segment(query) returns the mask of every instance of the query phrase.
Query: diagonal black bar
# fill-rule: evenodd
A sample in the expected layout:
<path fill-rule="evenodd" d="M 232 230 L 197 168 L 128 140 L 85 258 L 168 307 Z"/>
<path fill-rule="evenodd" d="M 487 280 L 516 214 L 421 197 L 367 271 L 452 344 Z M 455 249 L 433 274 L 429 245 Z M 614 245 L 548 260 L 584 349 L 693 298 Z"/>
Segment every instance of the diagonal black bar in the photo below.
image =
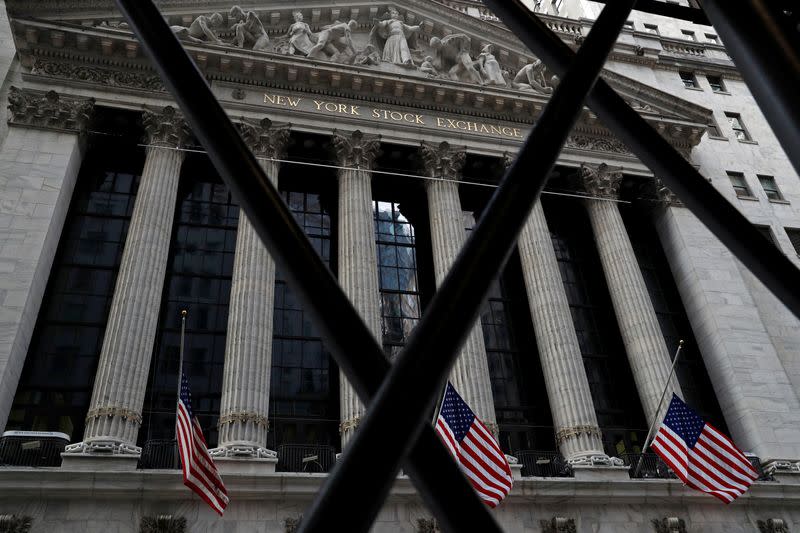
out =
<path fill-rule="evenodd" d="M 583 103 L 599 74 L 636 0 L 618 0 L 604 8 L 580 52 L 528 137 L 516 160 L 504 177 L 482 216 L 434 297 L 425 315 L 414 331 L 406 347 L 397 358 L 354 437 L 301 524 L 301 533 L 328 531 L 330 524 L 348 523 L 348 531 L 357 533 L 368 531 L 391 487 L 401 462 L 428 421 L 427 415 L 469 331 L 477 319 L 480 306 L 497 274 L 511 252 L 573 126 L 583 109 Z"/>
<path fill-rule="evenodd" d="M 171 31 L 151 0 L 116 0 L 168 88 L 182 109 L 193 131 L 205 148 L 223 180 L 230 188 L 259 235 L 283 270 L 311 313 L 329 348 L 365 403 L 374 395 L 390 366 L 380 347 L 365 326 L 329 270 L 322 262 L 265 174 L 210 90 L 206 82 Z M 476 530 L 499 533 L 499 526 L 477 496 L 431 428 L 426 429 L 409 457 L 406 468 L 416 486 L 443 526 L 452 531 Z"/>
<path fill-rule="evenodd" d="M 659 177 L 675 192 L 682 201 L 735 256 L 783 303 L 800 319 L 800 284 L 796 283 L 800 276 L 800 270 L 775 246 L 769 241 L 690 164 L 603 80 L 599 79 L 587 99 L 587 104 L 607 127 L 622 141 Z M 568 46 L 518 0 L 483 0 L 486 5 L 557 75 L 562 76 L 570 67 L 575 56 Z"/>
<path fill-rule="evenodd" d="M 797 28 L 792 28 L 793 34 L 786 33 L 776 17 L 785 15 L 780 7 L 781 2 L 760 0 L 739 0 L 735 2 L 715 0 L 704 0 L 704 8 L 774 131 L 796 171 L 800 174 L 800 99 L 797 92 L 800 87 L 800 35 Z M 794 0 L 794 9 L 800 8 L 800 4 Z"/>

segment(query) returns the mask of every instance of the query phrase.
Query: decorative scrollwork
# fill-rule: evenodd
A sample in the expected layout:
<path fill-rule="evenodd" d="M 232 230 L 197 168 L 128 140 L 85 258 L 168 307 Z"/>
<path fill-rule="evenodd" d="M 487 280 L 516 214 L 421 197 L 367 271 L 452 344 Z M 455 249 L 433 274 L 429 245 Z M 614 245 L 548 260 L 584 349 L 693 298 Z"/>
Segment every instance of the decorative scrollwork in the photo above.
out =
<path fill-rule="evenodd" d="M 579 174 L 584 187 L 589 194 L 599 197 L 616 199 L 618 195 L 623 175 L 619 169 L 613 169 L 603 162 L 596 167 L 585 164 L 581 165 Z"/>
<path fill-rule="evenodd" d="M 584 434 L 588 436 L 594 436 L 599 438 L 603 437 L 601 431 L 598 426 L 586 425 L 563 428 L 556 432 L 556 442 L 558 446 L 564 441 Z"/>
<path fill-rule="evenodd" d="M 54 91 L 44 93 L 21 89 L 11 86 L 8 98 L 9 103 L 8 108 L 11 114 L 10 123 L 14 124 L 61 130 L 81 131 L 86 128 L 93 114 L 95 101 L 93 98 L 83 99 L 63 97 Z"/>
<path fill-rule="evenodd" d="M 227 424 L 231 424 L 236 422 L 244 424 L 249 423 L 268 429 L 269 425 L 267 417 L 254 412 L 243 411 L 241 412 L 236 412 L 230 413 L 220 416 L 218 424 L 220 427 Z"/>
<path fill-rule="evenodd" d="M 179 147 L 183 145 L 190 136 L 190 131 L 185 121 L 178 111 L 171 106 L 167 106 L 158 111 L 145 110 L 143 117 L 143 123 L 147 138 L 146 140 L 147 144 L 168 147 Z"/>
<path fill-rule="evenodd" d="M 372 165 L 375 159 L 380 153 L 380 136 L 366 136 L 360 130 L 356 130 L 352 134 L 348 135 L 335 131 L 333 133 L 332 142 L 339 164 L 343 166 L 368 170 L 372 168 Z"/>
<path fill-rule="evenodd" d="M 141 413 L 128 409 L 116 407 L 98 407 L 100 408 L 91 409 L 87 414 L 86 419 L 87 423 L 91 420 L 104 417 L 118 417 L 125 421 L 129 421 L 138 424 L 142 424 L 142 418 Z"/>
<path fill-rule="evenodd" d="M 449 143 L 443 142 L 438 145 L 433 145 L 422 141 L 421 148 L 422 158 L 425 170 L 429 176 L 443 179 L 454 180 L 460 179 L 462 170 L 466 159 L 466 151 L 452 148 Z"/>
<path fill-rule="evenodd" d="M 44 75 L 51 77 L 68 79 L 111 86 L 161 92 L 165 91 L 163 83 L 158 75 L 138 72 L 130 72 L 122 70 L 103 68 L 95 66 L 82 65 L 36 58 L 32 68 L 32 74 Z"/>

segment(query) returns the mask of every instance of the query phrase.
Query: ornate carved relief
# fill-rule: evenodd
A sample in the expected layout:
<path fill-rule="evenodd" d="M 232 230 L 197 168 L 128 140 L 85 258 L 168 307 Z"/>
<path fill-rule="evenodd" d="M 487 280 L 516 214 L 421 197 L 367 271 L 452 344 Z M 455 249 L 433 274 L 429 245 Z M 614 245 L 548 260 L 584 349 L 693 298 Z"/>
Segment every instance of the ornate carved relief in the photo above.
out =
<path fill-rule="evenodd" d="M 574 519 L 561 517 L 554 517 L 550 520 L 541 520 L 540 523 L 543 533 L 576 533 L 577 531 Z"/>
<path fill-rule="evenodd" d="M 258 15 L 252 11 L 245 12 L 240 6 L 236 5 L 230 9 L 228 16 L 228 23 L 231 29 L 234 33 L 232 44 L 239 48 L 244 48 L 246 44 L 250 49 L 257 51 L 268 50 L 269 38 Z"/>
<path fill-rule="evenodd" d="M 20 516 L 11 514 L 9 515 L 0 515 L 0 531 L 10 533 L 28 533 L 32 526 L 33 519 L 28 516 Z"/>
<path fill-rule="evenodd" d="M 148 516 L 142 517 L 139 532 L 142 533 L 186 533 L 187 522 L 184 517 L 174 517 L 170 515 L 160 515 L 158 516 Z"/>
<path fill-rule="evenodd" d="M 13 124 L 38 127 L 51 129 L 81 131 L 86 128 L 93 114 L 95 101 L 93 98 L 85 99 L 79 98 L 63 97 L 54 91 L 44 93 L 20 89 L 12 86 L 8 96 L 10 115 L 9 122 Z"/>
<path fill-rule="evenodd" d="M 224 19 L 220 13 L 214 13 L 210 15 L 202 15 L 197 17 L 188 27 L 175 25 L 170 28 L 180 39 L 195 43 L 203 43 L 208 42 L 221 45 L 225 43 L 217 36 L 217 30 L 223 27 Z"/>
<path fill-rule="evenodd" d="M 381 52 L 381 61 L 409 67 L 414 67 L 408 40 L 421 30 L 419 25 L 414 26 L 406 25 L 396 7 L 389 7 L 388 14 L 383 16 L 385 20 L 375 20 L 373 28 L 370 34 L 370 43 Z"/>
<path fill-rule="evenodd" d="M 617 198 L 623 175 L 619 169 L 613 169 L 603 162 L 596 167 L 591 166 L 586 164 L 582 164 L 579 171 L 579 176 L 586 191 L 594 196 L 608 198 Z"/>
<path fill-rule="evenodd" d="M 334 131 L 332 138 L 333 144 L 339 164 L 346 167 L 366 169 L 371 169 L 375 158 L 380 154 L 380 136 L 365 136 L 361 131 L 357 130 L 348 135 Z"/>
<path fill-rule="evenodd" d="M 602 438 L 602 434 L 598 426 L 584 425 L 582 426 L 578 426 L 563 428 L 557 431 L 556 436 L 556 444 L 559 445 L 565 440 L 578 437 L 583 434 Z"/>
<path fill-rule="evenodd" d="M 656 533 L 686 533 L 687 531 L 684 520 L 676 517 L 665 517 L 661 519 L 652 519 L 652 525 L 654 526 Z"/>
<path fill-rule="evenodd" d="M 290 517 L 286 518 L 284 522 L 284 529 L 285 533 L 296 533 L 299 529 L 300 524 L 302 519 L 302 515 L 294 518 Z"/>
<path fill-rule="evenodd" d="M 441 533 L 438 523 L 434 518 L 418 518 L 417 521 L 417 527 L 416 529 L 417 533 Z"/>
<path fill-rule="evenodd" d="M 777 518 L 771 518 L 765 521 L 763 520 L 758 520 L 757 523 L 760 533 L 789 533 L 789 529 L 784 520 Z"/>
<path fill-rule="evenodd" d="M 558 79 L 555 75 L 548 78 L 546 68 L 542 61 L 537 59 L 533 62 L 523 67 L 518 71 L 511 84 L 513 88 L 525 91 L 537 92 L 543 94 L 550 94 L 554 91 L 554 87 L 557 83 Z"/>
<path fill-rule="evenodd" d="M 146 134 L 146 143 L 150 145 L 155 145 L 167 147 L 178 147 L 183 145 L 190 136 L 190 132 L 188 126 L 178 111 L 170 105 L 159 111 L 155 111 L 145 110 L 143 117 L 143 123 Z"/>
<path fill-rule="evenodd" d="M 464 165 L 466 157 L 466 151 L 454 149 L 446 141 L 436 145 L 423 142 L 421 145 L 421 153 L 426 174 L 432 177 L 436 177 L 451 180 L 458 180 L 461 176 L 461 171 Z"/>
<path fill-rule="evenodd" d="M 430 42 L 434 55 L 432 64 L 440 76 L 459 81 L 478 84 L 483 84 L 483 79 L 470 55 L 471 43 L 471 38 L 461 32 L 445 36 L 441 38 L 433 37 Z"/>
<path fill-rule="evenodd" d="M 670 190 L 659 177 L 654 177 L 654 183 L 655 193 L 659 201 L 666 206 L 681 206 L 683 205 L 675 193 Z"/>
<path fill-rule="evenodd" d="M 112 86 L 163 92 L 165 89 L 158 75 L 109 69 L 99 67 L 67 63 L 37 58 L 32 68 L 32 73 L 54 77 L 76 80 Z"/>
<path fill-rule="evenodd" d="M 276 159 L 284 159 L 286 155 L 286 149 L 288 145 L 290 134 L 290 125 L 275 125 L 269 118 L 265 118 L 257 122 L 244 121 L 237 123 L 237 126 L 244 140 L 257 157 L 264 157 Z"/>
<path fill-rule="evenodd" d="M 616 153 L 630 155 L 631 153 L 625 144 L 614 138 L 595 137 L 580 134 L 570 136 L 564 145 L 569 148 L 574 148 L 584 150 L 611 153 Z"/>

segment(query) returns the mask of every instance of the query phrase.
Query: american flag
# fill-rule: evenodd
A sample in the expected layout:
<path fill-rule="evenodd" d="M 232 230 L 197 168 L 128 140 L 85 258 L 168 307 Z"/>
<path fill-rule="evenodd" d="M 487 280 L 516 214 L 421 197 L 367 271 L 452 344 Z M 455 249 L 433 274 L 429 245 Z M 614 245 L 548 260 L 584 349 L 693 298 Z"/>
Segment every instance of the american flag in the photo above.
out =
<path fill-rule="evenodd" d="M 209 454 L 199 421 L 194 417 L 191 406 L 191 394 L 186 376 L 182 372 L 180 392 L 178 403 L 177 428 L 176 433 L 183 475 L 184 484 L 192 490 L 201 498 L 216 512 L 221 516 L 227 506 L 229 499 L 223 482 L 212 459 Z"/>
<path fill-rule="evenodd" d="M 711 494 L 727 504 L 743 494 L 759 476 L 748 459 L 734 444 L 731 440 L 714 427 L 708 424 L 679 398 L 674 394 L 663 422 L 653 441 L 651 447 L 686 485 L 697 490 Z"/>
<path fill-rule="evenodd" d="M 510 491 L 513 483 L 510 467 L 496 440 L 456 391 L 452 385 L 448 383 L 437 421 L 436 430 L 483 501 L 492 508 L 496 507 Z"/>

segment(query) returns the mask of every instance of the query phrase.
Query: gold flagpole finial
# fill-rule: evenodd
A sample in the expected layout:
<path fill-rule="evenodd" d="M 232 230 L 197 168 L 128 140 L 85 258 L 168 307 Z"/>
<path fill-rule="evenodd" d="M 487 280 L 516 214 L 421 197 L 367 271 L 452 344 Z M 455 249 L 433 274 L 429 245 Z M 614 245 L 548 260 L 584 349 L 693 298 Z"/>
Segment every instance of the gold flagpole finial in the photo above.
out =
<path fill-rule="evenodd" d="M 181 311 L 181 317 L 185 319 L 188 314 L 188 310 L 184 309 L 182 310 Z"/>
<path fill-rule="evenodd" d="M 682 339 L 680 340 L 679 341 L 679 347 L 681 347 L 681 349 L 684 345 L 684 340 Z"/>

